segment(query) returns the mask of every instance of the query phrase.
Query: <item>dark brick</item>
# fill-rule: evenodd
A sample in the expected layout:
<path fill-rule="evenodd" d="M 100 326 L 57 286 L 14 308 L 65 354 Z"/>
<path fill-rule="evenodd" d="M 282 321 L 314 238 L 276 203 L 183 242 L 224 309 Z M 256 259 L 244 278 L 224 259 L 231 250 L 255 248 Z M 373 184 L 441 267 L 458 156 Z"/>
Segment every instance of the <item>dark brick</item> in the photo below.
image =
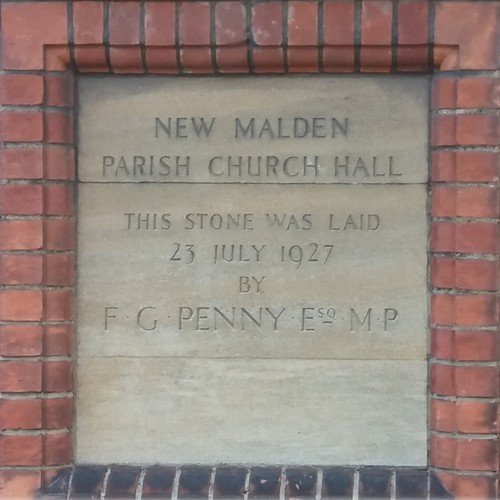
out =
<path fill-rule="evenodd" d="M 314 498 L 316 494 L 317 473 L 315 470 L 307 469 L 292 469 L 287 471 L 287 498 Z"/>
<path fill-rule="evenodd" d="M 281 472 L 281 469 L 263 468 L 255 468 L 251 470 L 250 483 L 250 497 L 255 498 L 263 496 L 269 497 L 270 496 L 279 496 Z"/>
<path fill-rule="evenodd" d="M 75 468 L 72 481 L 72 497 L 80 497 L 82 498 L 86 496 L 88 498 L 93 495 L 99 496 L 102 490 L 104 475 L 105 477 L 106 467 L 79 466 Z"/>
<path fill-rule="evenodd" d="M 243 498 L 244 492 L 245 481 L 247 474 L 247 469 L 237 468 L 217 468 L 215 478 L 215 498 Z"/>
<path fill-rule="evenodd" d="M 207 468 L 185 468 L 187 469 L 182 469 L 179 482 L 179 498 L 191 498 L 200 495 L 207 495 L 208 493 L 209 484 L 211 473 L 211 469 Z"/>
<path fill-rule="evenodd" d="M 335 468 L 331 469 L 326 469 L 323 474 L 323 497 L 340 498 L 352 498 L 354 478 L 354 471 L 350 469 Z"/>
<path fill-rule="evenodd" d="M 380 498 L 390 498 L 390 472 L 383 470 L 360 470 L 360 479 L 359 494 L 360 498 L 371 498 L 375 497 Z"/>
<path fill-rule="evenodd" d="M 143 487 L 143 498 L 170 498 L 171 496 L 176 472 L 174 468 L 170 468 L 157 466 L 158 467 L 152 467 L 147 470 L 144 480 Z"/>

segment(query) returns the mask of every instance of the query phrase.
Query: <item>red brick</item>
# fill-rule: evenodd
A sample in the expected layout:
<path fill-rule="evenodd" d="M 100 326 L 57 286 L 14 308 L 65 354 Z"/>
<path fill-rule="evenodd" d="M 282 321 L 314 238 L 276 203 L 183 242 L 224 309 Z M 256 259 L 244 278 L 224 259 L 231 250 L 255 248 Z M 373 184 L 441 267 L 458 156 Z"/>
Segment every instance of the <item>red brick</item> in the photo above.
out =
<path fill-rule="evenodd" d="M 495 297 L 491 295 L 433 295 L 431 299 L 431 319 L 432 323 L 442 325 L 473 326 L 496 326 L 496 304 Z"/>
<path fill-rule="evenodd" d="M 316 47 L 318 43 L 318 5 L 316 1 L 311 2 L 303 1 L 290 1 L 288 11 L 288 42 L 289 46 L 312 46 Z"/>
<path fill-rule="evenodd" d="M 248 73 L 248 55 L 246 47 L 242 46 L 237 47 L 222 47 L 217 49 L 216 53 L 218 70 L 222 73 Z"/>
<path fill-rule="evenodd" d="M 6 220 L 4 221 L 0 221 L 0 250 L 34 250 L 39 249 L 43 246 L 42 220 Z"/>
<path fill-rule="evenodd" d="M 43 48 L 47 45 L 63 45 L 67 43 L 67 7 L 65 2 L 38 2 L 34 1 L 23 3 L 5 3 L 2 7 L 2 28 L 3 54 L 3 69 L 44 69 Z"/>
<path fill-rule="evenodd" d="M 479 77 L 466 77 L 458 79 L 458 88 L 457 89 L 458 95 L 457 107 L 461 108 L 496 108 L 495 97 L 495 89 L 500 83 L 499 79 Z"/>
<path fill-rule="evenodd" d="M 203 45 L 208 46 L 210 43 L 210 8 L 208 2 L 195 2 L 189 3 L 183 2 L 180 4 L 179 25 L 180 44 L 187 45 Z"/>
<path fill-rule="evenodd" d="M 278 47 L 255 47 L 253 51 L 253 55 L 254 71 L 257 73 L 266 73 L 264 74 L 274 73 L 281 74 L 285 72 L 284 57 L 283 49 Z"/>
<path fill-rule="evenodd" d="M 44 435 L 44 465 L 62 465 L 71 463 L 72 459 L 72 441 L 70 432 L 65 432 L 63 433 Z"/>
<path fill-rule="evenodd" d="M 140 47 L 110 47 L 110 61 L 114 73 L 143 73 L 145 70 L 142 65 L 142 56 Z"/>
<path fill-rule="evenodd" d="M 494 113 L 487 114 L 457 115 L 457 144 L 462 145 L 482 145 L 497 146 L 500 141 L 498 134 L 498 119 Z"/>
<path fill-rule="evenodd" d="M 46 246 L 48 250 L 73 250 L 75 245 L 74 226 L 74 220 L 63 219 L 61 220 L 45 220 L 44 222 L 46 242 Z"/>
<path fill-rule="evenodd" d="M 431 364 L 430 377 L 430 389 L 432 393 L 442 396 L 451 396 L 456 395 L 455 368 L 454 366 L 437 364 Z"/>
<path fill-rule="evenodd" d="M 44 149 L 44 155 L 45 177 L 51 180 L 73 180 L 75 177 L 75 164 L 74 151 L 72 148 L 54 147 L 48 147 Z"/>
<path fill-rule="evenodd" d="M 350 2 L 340 2 L 329 0 L 324 1 L 324 43 L 330 45 L 352 45 L 354 40 L 354 3 Z"/>
<path fill-rule="evenodd" d="M 431 141 L 431 146 L 448 146 L 457 144 L 457 117 L 453 115 L 438 115 L 433 117 L 431 128 L 432 128 Z"/>
<path fill-rule="evenodd" d="M 42 327 L 38 325 L 22 324 L 24 325 L 0 325 L 0 356 L 39 356 L 42 352 Z"/>
<path fill-rule="evenodd" d="M 26 112 L 28 111 L 3 111 L 0 115 L 0 134 L 5 142 L 35 142 L 43 140 L 43 124 L 42 113 L 38 111 Z"/>
<path fill-rule="evenodd" d="M 35 215 L 43 213 L 43 193 L 41 185 L 25 185 L 12 184 L 10 185 L 4 185 L 0 187 L 0 213 L 14 215 Z"/>
<path fill-rule="evenodd" d="M 110 71 L 106 57 L 105 47 L 102 45 L 96 45 L 94 46 L 76 46 L 74 50 L 76 65 L 79 69 L 87 73 L 97 72 L 98 73 L 105 73 Z"/>
<path fill-rule="evenodd" d="M 497 226 L 493 223 L 465 223 L 443 222 L 433 222 L 431 232 L 431 246 L 433 251 L 438 252 L 484 253 L 495 253 L 497 245 Z"/>
<path fill-rule="evenodd" d="M 42 437 L 38 435 L 32 436 L 8 436 L 4 435 L 0 437 L 0 465 L 5 466 L 34 466 L 41 465 L 42 455 Z"/>
<path fill-rule="evenodd" d="M 454 359 L 461 361 L 496 361 L 497 357 L 498 333 L 493 331 L 468 331 L 460 330 L 455 332 L 455 352 Z"/>
<path fill-rule="evenodd" d="M 46 200 L 45 215 L 58 215 L 67 216 L 73 214 L 73 186 L 69 185 L 47 185 L 45 188 L 45 198 Z"/>
<path fill-rule="evenodd" d="M 5 290 L 0 292 L 0 321 L 35 321 L 41 319 L 43 306 L 42 301 L 42 292 L 35 290 Z"/>
<path fill-rule="evenodd" d="M 466 182 L 498 182 L 499 176 L 497 162 L 497 154 L 493 153 L 470 151 L 456 152 L 456 180 Z"/>
<path fill-rule="evenodd" d="M 175 74 L 179 72 L 179 68 L 177 66 L 177 52 L 175 48 L 151 47 L 146 47 L 145 54 L 146 64 L 150 72 L 169 74 Z M 157 5 L 165 5 L 163 4 L 154 4 Z"/>
<path fill-rule="evenodd" d="M 110 43 L 113 45 L 137 45 L 140 41 L 139 37 L 140 29 L 140 5 L 136 2 L 124 1 L 126 2 L 111 2 L 109 5 L 109 17 Z"/>
<path fill-rule="evenodd" d="M 498 479 L 490 475 L 486 476 L 482 475 L 468 475 L 461 472 L 458 474 L 446 473 L 442 472 L 438 472 L 437 475 L 442 483 L 451 491 L 453 491 L 455 498 L 498 498 Z"/>
<path fill-rule="evenodd" d="M 75 264 L 73 255 L 69 254 L 49 254 L 45 256 L 45 281 L 47 285 L 66 286 L 70 286 L 74 284 L 75 276 Z"/>
<path fill-rule="evenodd" d="M 455 78 L 434 76 L 432 83 L 432 109 L 441 109 L 456 108 L 457 104 L 457 79 Z"/>
<path fill-rule="evenodd" d="M 479 402 L 462 402 L 460 401 L 456 403 L 456 428 L 458 432 L 471 434 L 476 433 L 484 433 L 488 434 L 497 432 L 496 431 L 497 404 L 493 403 Z"/>
<path fill-rule="evenodd" d="M 7 105 L 38 105 L 42 103 L 43 97 L 43 81 L 42 76 L 35 75 L 5 74 L 0 76 L 0 104 Z"/>
<path fill-rule="evenodd" d="M 61 75 L 45 75 L 45 84 L 46 104 L 51 106 L 66 107 L 72 106 L 74 101 L 73 90 L 73 79 L 66 74 Z"/>
<path fill-rule="evenodd" d="M 43 352 L 44 356 L 70 356 L 73 350 L 72 342 L 73 338 L 73 327 L 70 325 L 53 325 L 49 326 L 45 326 Z"/>
<path fill-rule="evenodd" d="M 71 144 L 73 141 L 73 117 L 65 113 L 57 112 L 49 112 L 45 114 L 45 126 L 46 130 L 45 135 L 45 139 L 48 143 L 57 144 Z"/>
<path fill-rule="evenodd" d="M 328 46 L 323 48 L 323 68 L 325 72 L 331 72 L 350 73 L 354 72 L 355 56 L 353 47 L 344 47 Z"/>
<path fill-rule="evenodd" d="M 490 366 L 455 366 L 455 375 L 456 395 L 462 397 L 498 397 L 499 390 L 498 383 L 498 377 L 497 368 Z"/>
<path fill-rule="evenodd" d="M 52 398 L 43 400 L 44 424 L 45 428 L 49 429 L 70 428 L 73 422 L 73 400 L 70 398 Z"/>
<path fill-rule="evenodd" d="M 365 0 L 362 5 L 361 34 L 361 70 L 368 71 L 390 71 L 391 65 L 391 34 L 392 12 L 393 5 L 391 1 L 383 0 Z M 367 47 L 362 47 L 365 46 L 384 46 L 379 48 Z"/>
<path fill-rule="evenodd" d="M 17 361 L 3 361 L 0 365 L 0 392 L 37 392 L 41 390 L 41 362 Z"/>
<path fill-rule="evenodd" d="M 82 1 L 74 2 L 73 11 L 74 40 L 78 44 L 99 44 L 103 42 L 103 2 L 93 0 L 91 1 Z"/>
<path fill-rule="evenodd" d="M 42 282 L 43 275 L 42 268 L 43 260 L 41 255 L 13 255 L 5 254 L 0 256 L 0 281 L 2 284 L 15 285 L 36 285 Z"/>
<path fill-rule="evenodd" d="M 43 177 L 43 150 L 38 146 L 33 148 L 12 148 L 0 150 L 0 177 L 8 179 L 39 179 Z"/>
<path fill-rule="evenodd" d="M 323 65 L 325 71 L 352 71 L 354 68 L 354 48 L 352 47 L 354 42 L 354 2 L 340 2 L 327 0 L 324 4 L 324 40 L 325 46 L 323 50 Z"/>
<path fill-rule="evenodd" d="M 69 361 L 47 361 L 43 363 L 43 391 L 50 392 L 65 392 L 71 390 L 72 386 L 72 363 Z"/>
<path fill-rule="evenodd" d="M 450 360 L 455 360 L 455 332 L 450 328 L 437 328 L 432 328 L 431 335 L 431 356 L 439 359 Z"/>
<path fill-rule="evenodd" d="M 181 49 L 181 61 L 183 69 L 189 73 L 206 74 L 213 73 L 211 50 L 210 48 L 189 46 Z"/>
<path fill-rule="evenodd" d="M 398 17 L 398 43 L 402 45 L 407 44 L 421 44 L 423 45 L 428 43 L 428 12 L 429 6 L 427 2 L 419 0 L 403 0 L 399 2 Z"/>
<path fill-rule="evenodd" d="M 499 5 L 495 2 L 464 2 L 456 1 L 454 2 L 440 2 L 436 4 L 435 30 L 434 41 L 437 46 L 443 45 L 458 46 L 458 64 L 460 69 L 497 69 L 497 62 L 495 54 L 497 39 Z M 445 65 L 440 69 L 454 69 L 453 60 L 450 66 L 445 60 Z"/>
<path fill-rule="evenodd" d="M 227 1 L 216 4 L 215 9 L 216 42 L 218 45 L 246 43 L 246 26 L 245 7 L 242 1 Z"/>
<path fill-rule="evenodd" d="M 455 405 L 457 404 L 453 401 L 440 400 L 432 398 L 430 402 L 430 428 L 433 430 L 452 433 L 456 431 L 456 410 Z"/>
<path fill-rule="evenodd" d="M 488 187 L 459 187 L 435 186 L 432 190 L 432 215 L 438 217 L 468 217 L 489 218 L 496 217 L 497 211 L 497 189 Z"/>
<path fill-rule="evenodd" d="M 479 290 L 496 291 L 496 283 L 497 263 L 493 261 L 477 260 L 458 260 L 447 258 L 434 258 L 432 261 L 432 269 L 431 276 L 433 285 L 442 288 L 455 288 L 467 290 Z"/>
<path fill-rule="evenodd" d="M 457 469 L 480 471 L 493 471 L 498 470 L 498 448 L 496 439 L 457 439 L 457 446 L 455 464 Z"/>
<path fill-rule="evenodd" d="M 442 468 L 453 469 L 455 468 L 455 461 L 457 445 L 457 440 L 453 438 L 435 435 L 432 435 L 430 445 L 430 457 L 431 465 Z"/>
<path fill-rule="evenodd" d="M 63 289 L 56 289 L 52 290 L 47 290 L 44 292 L 45 304 L 44 313 L 46 321 L 69 321 L 73 319 L 73 306 L 74 298 L 71 290 Z"/>
<path fill-rule="evenodd" d="M 0 497 L 7 499 L 22 499 L 35 498 L 37 493 L 41 486 L 41 472 L 39 471 L 14 469 L 15 470 L 6 470 L 0 471 Z"/>
<path fill-rule="evenodd" d="M 145 39 L 146 45 L 167 46 L 175 46 L 175 3 L 165 2 L 146 2 L 145 7 Z"/>
<path fill-rule="evenodd" d="M 38 399 L 33 399 L 29 400 L 0 400 L 0 429 L 40 429 L 42 426 L 42 400 Z"/>
<path fill-rule="evenodd" d="M 259 46 L 277 46 L 281 44 L 283 39 L 282 26 L 282 4 L 278 1 L 273 1 L 266 3 L 257 3 L 252 8 L 252 30 L 254 42 Z"/>

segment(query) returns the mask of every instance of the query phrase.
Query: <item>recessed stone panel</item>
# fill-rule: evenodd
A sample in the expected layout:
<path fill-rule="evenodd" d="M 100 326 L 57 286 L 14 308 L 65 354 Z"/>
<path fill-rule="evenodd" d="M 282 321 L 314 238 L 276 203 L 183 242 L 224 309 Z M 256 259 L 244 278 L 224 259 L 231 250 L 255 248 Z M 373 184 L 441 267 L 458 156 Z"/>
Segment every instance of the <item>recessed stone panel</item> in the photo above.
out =
<path fill-rule="evenodd" d="M 425 465 L 427 454 L 427 224 L 426 111 L 427 79 L 394 77 L 332 78 L 321 77 L 267 78 L 85 78 L 80 84 L 80 99 L 77 396 L 76 458 L 81 463 L 202 463 L 356 465 Z"/>

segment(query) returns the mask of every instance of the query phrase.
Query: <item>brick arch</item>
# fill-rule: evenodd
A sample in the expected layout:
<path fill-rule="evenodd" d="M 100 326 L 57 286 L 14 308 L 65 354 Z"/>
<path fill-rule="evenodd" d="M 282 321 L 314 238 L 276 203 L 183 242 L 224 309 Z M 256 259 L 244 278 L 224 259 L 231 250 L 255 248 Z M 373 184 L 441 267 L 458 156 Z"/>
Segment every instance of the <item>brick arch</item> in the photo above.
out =
<path fill-rule="evenodd" d="M 75 184 L 74 79 L 78 73 L 148 74 L 395 73 L 433 73 L 430 119 L 431 200 L 430 277 L 431 311 L 429 466 L 456 496 L 494 498 L 498 493 L 498 432 L 499 372 L 498 307 L 494 293 L 498 288 L 498 230 L 494 222 L 497 215 L 498 96 L 499 6 L 496 2 L 392 0 L 334 1 L 177 1 L 52 1 L 20 2 L 5 0 L 2 4 L 2 70 L 0 76 L 0 161 L 0 392 L 0 490 L 4 496 L 29 495 L 61 470 L 72 466 L 72 362 L 74 322 Z"/>

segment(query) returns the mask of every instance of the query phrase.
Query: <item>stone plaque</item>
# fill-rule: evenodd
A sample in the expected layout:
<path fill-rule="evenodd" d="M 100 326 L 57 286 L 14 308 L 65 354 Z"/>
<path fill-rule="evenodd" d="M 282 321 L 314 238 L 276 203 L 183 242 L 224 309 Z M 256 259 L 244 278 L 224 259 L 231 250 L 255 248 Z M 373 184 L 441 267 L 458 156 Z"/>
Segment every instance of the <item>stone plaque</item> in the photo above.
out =
<path fill-rule="evenodd" d="M 427 215 L 427 78 L 384 77 L 81 78 L 79 85 L 80 106 L 77 397 L 76 456 L 79 463 L 189 463 L 425 465 L 427 456 L 426 395 L 427 373 Z"/>

